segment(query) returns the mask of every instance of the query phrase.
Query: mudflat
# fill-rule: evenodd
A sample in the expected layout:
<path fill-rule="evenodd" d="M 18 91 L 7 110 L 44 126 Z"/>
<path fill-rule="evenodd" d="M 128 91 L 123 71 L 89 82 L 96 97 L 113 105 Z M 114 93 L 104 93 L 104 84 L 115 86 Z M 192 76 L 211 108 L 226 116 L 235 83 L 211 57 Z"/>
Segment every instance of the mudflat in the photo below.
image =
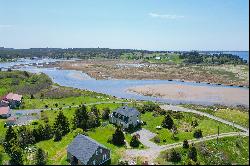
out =
<path fill-rule="evenodd" d="M 59 67 L 63 69 L 76 70 L 82 71 L 87 74 L 91 77 L 99 80 L 108 79 L 128 79 L 139 80 L 152 79 L 167 80 L 174 79 L 179 80 L 201 82 L 218 83 L 228 85 L 238 85 L 249 86 L 249 65 L 180 65 L 158 64 L 147 63 L 139 60 L 135 61 L 121 60 L 81 60 L 79 61 L 66 61 L 54 63 L 50 63 L 49 65 L 43 65 L 46 67 Z"/>
<path fill-rule="evenodd" d="M 128 91 L 134 92 L 145 95 L 150 96 L 160 97 L 166 99 L 180 100 L 187 101 L 207 102 L 211 102 L 216 104 L 233 105 L 244 105 L 249 107 L 249 89 L 247 88 L 227 88 L 223 87 L 203 86 L 184 85 L 180 84 L 160 84 L 158 85 L 149 85 L 134 87 L 129 88 Z"/>

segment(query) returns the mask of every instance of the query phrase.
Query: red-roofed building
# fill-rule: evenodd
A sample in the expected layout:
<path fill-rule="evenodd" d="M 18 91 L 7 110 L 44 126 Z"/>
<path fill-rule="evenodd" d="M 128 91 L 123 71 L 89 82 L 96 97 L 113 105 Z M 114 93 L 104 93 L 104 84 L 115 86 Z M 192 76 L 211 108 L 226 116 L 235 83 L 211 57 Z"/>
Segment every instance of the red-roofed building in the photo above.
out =
<path fill-rule="evenodd" d="M 0 107 L 0 117 L 5 118 L 11 117 L 9 116 L 11 115 L 9 106 L 5 107 Z"/>
<path fill-rule="evenodd" d="M 11 108 L 15 108 L 20 106 L 22 99 L 22 95 L 14 94 L 15 93 L 10 93 L 6 95 L 3 100 L 8 101 Z"/>

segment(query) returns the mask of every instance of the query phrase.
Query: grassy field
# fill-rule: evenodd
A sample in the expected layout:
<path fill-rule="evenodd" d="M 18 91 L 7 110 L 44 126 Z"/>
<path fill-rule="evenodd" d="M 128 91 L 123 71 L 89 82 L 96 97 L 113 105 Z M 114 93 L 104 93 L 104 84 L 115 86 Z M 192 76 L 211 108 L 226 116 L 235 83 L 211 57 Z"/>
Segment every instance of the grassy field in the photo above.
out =
<path fill-rule="evenodd" d="M 236 165 L 240 164 L 241 165 L 249 165 L 249 137 L 244 137 L 238 136 L 236 137 L 232 137 L 220 138 L 218 144 L 217 144 L 216 140 L 211 140 L 204 143 L 199 143 L 195 144 L 198 153 L 197 157 L 198 161 L 196 162 L 202 165 L 225 165 L 229 164 Z M 162 152 L 161 154 L 156 161 L 160 164 L 165 165 L 163 164 L 170 165 L 184 165 L 188 164 L 189 161 L 188 156 L 188 150 L 181 147 L 174 149 L 180 153 L 183 159 L 179 162 L 175 162 L 175 163 L 166 160 L 166 154 L 170 152 L 170 150 Z"/>
<path fill-rule="evenodd" d="M 249 127 L 249 113 L 247 109 L 233 108 L 227 108 L 212 106 L 208 107 L 197 105 L 185 104 L 187 105 L 182 105 L 185 107 L 194 109 L 199 111 L 208 113 L 221 118 L 229 121 L 234 122 L 237 124 L 241 125 L 245 127 Z"/>
<path fill-rule="evenodd" d="M 156 117 L 153 116 L 153 113 L 148 112 L 146 113 L 141 116 L 142 120 L 146 122 L 147 124 L 142 127 L 145 128 L 151 131 L 151 132 L 156 133 L 158 137 L 159 137 L 161 142 L 159 143 L 160 145 L 173 143 L 177 142 L 182 141 L 185 139 L 193 139 L 193 132 L 197 129 L 201 129 L 202 131 L 203 136 L 211 135 L 213 134 L 217 134 L 218 128 L 219 125 L 220 133 L 236 131 L 236 130 L 231 127 L 221 123 L 204 117 L 198 116 L 194 114 L 188 113 L 180 113 L 182 117 L 183 118 L 177 119 L 171 118 L 173 119 L 178 131 L 177 138 L 177 139 L 172 138 L 172 132 L 169 130 L 164 128 L 160 129 L 156 129 L 156 126 L 161 126 L 162 120 L 163 122 L 164 116 L 159 115 Z M 198 124 L 198 126 L 194 128 L 191 125 L 192 120 L 197 120 Z"/>
<path fill-rule="evenodd" d="M 34 74 L 22 71 L 0 71 L 0 86 L 1 84 L 0 91 L 0 96 L 4 95 L 9 92 L 14 92 L 19 93 L 23 95 L 28 94 L 34 94 L 38 92 L 51 86 L 52 82 L 50 78 L 47 75 L 43 74 Z"/>
<path fill-rule="evenodd" d="M 137 60 L 142 59 L 143 61 L 144 62 L 153 63 L 162 64 L 160 63 L 174 64 L 178 64 L 182 63 L 182 60 L 180 59 L 178 54 L 174 53 L 147 53 L 142 55 L 141 53 L 125 53 L 121 55 L 121 59 L 126 60 Z"/>

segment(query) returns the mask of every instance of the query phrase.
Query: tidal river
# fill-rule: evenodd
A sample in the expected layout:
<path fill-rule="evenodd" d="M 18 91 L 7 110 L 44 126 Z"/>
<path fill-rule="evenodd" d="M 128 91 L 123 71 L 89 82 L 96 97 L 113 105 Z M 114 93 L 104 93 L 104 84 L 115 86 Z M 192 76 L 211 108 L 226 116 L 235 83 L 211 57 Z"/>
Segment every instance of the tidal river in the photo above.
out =
<path fill-rule="evenodd" d="M 35 73 L 43 72 L 44 73 L 51 77 L 54 82 L 59 84 L 59 85 L 77 88 L 81 89 L 85 89 L 110 95 L 122 98 L 141 100 L 145 100 L 162 102 L 174 104 L 187 103 L 199 104 L 208 105 L 218 104 L 231 105 L 243 105 L 249 107 L 249 88 L 244 88 L 228 86 L 208 84 L 204 83 L 184 82 L 179 81 L 157 80 L 96 80 L 92 78 L 86 74 L 79 71 L 69 70 L 65 70 L 54 68 L 45 68 L 33 66 L 29 64 L 34 64 L 51 62 L 58 61 L 54 59 L 30 60 L 23 59 L 16 62 L 6 63 L 0 63 L 0 68 L 13 68 L 17 70 L 23 70 Z M 164 96 L 158 97 L 157 94 L 147 93 L 147 88 L 151 86 L 156 87 L 159 92 L 164 91 Z M 144 93 L 140 93 L 140 91 L 136 91 L 134 87 L 138 87 L 142 89 L 139 90 L 144 90 Z M 194 90 L 198 90 L 203 93 L 196 93 L 192 94 Z M 237 95 L 230 97 L 231 93 L 237 94 Z M 187 89 L 183 89 L 183 87 L 190 87 Z M 210 94 L 210 90 L 211 91 L 215 92 Z M 151 96 L 146 96 L 145 94 L 149 95 Z M 202 97 L 198 96 L 202 94 Z M 184 93 L 186 96 L 183 97 Z"/>

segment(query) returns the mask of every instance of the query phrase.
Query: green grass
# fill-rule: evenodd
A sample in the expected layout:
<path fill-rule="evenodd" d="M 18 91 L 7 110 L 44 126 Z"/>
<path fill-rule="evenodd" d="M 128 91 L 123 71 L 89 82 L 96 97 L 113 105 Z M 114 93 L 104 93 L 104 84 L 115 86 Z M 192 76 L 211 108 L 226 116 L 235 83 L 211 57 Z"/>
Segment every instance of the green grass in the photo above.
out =
<path fill-rule="evenodd" d="M 54 164 L 52 165 L 59 164 L 69 164 L 66 160 L 66 154 L 67 156 L 66 150 L 67 146 L 71 143 L 74 138 L 74 132 L 70 132 L 70 133 L 65 136 L 64 136 L 62 140 L 58 142 L 54 142 L 53 139 L 44 141 L 42 141 L 36 144 L 36 146 L 41 148 L 45 150 L 48 155 L 48 163 L 46 164 Z M 118 147 L 114 145 L 107 142 L 109 138 L 110 137 L 111 137 L 115 130 L 115 127 L 110 124 L 104 127 L 99 127 L 87 132 L 87 134 L 98 142 L 102 144 L 111 150 L 112 165 L 113 164 L 117 164 L 121 156 L 125 149 L 125 147 Z M 131 135 L 127 134 L 128 135 L 125 135 L 127 141 L 129 142 L 131 139 Z"/>
<path fill-rule="evenodd" d="M 224 165 L 228 163 L 235 165 L 248 165 L 249 163 L 249 137 L 246 137 L 237 136 L 233 137 L 230 137 L 220 138 L 218 144 L 217 144 L 216 140 L 211 140 L 204 143 L 199 143 L 195 144 L 198 154 L 197 158 L 198 160 L 197 162 L 201 165 Z M 157 163 L 162 164 L 170 165 L 174 164 L 181 165 L 188 164 L 188 150 L 181 147 L 174 149 L 177 151 L 181 153 L 182 158 L 181 162 L 173 163 L 169 161 L 166 160 L 166 153 L 170 152 L 170 150 L 162 152 L 161 154 L 156 160 Z M 206 155 L 202 152 L 201 148 L 204 144 L 210 154 Z M 236 146 L 236 142 L 240 142 L 240 146 Z M 222 158 L 218 156 L 223 156 L 223 158 Z"/>
<path fill-rule="evenodd" d="M 248 110 L 241 110 L 237 108 L 217 108 L 216 106 L 204 107 L 206 106 L 196 105 L 187 104 L 182 106 L 196 110 L 198 111 L 205 112 L 221 118 L 235 123 L 241 125 L 245 127 L 249 127 L 249 114 Z"/>
<path fill-rule="evenodd" d="M 235 131 L 236 129 L 216 121 L 203 117 L 198 116 L 190 113 L 182 113 L 183 117 L 184 118 L 178 119 L 176 119 L 172 118 L 178 130 L 178 134 L 177 135 L 178 139 L 172 139 L 172 133 L 170 130 L 163 128 L 159 130 L 155 128 L 157 127 L 155 126 L 161 126 L 161 124 L 164 118 L 164 116 L 159 116 L 155 117 L 149 112 L 146 113 L 141 115 L 141 119 L 147 123 L 148 124 L 143 126 L 143 128 L 150 130 L 152 132 L 157 134 L 161 141 L 159 144 L 161 145 L 165 144 L 169 144 L 182 141 L 185 139 L 193 139 L 193 132 L 197 129 L 201 129 L 204 137 L 205 136 L 215 134 L 217 134 L 218 128 L 219 125 L 220 133 L 229 132 Z M 192 119 L 196 119 L 197 120 L 199 125 L 195 128 L 191 128 L 191 123 Z M 184 131 L 184 126 L 189 126 L 189 129 L 191 129 L 191 131 L 187 132 Z M 162 141 L 165 140 L 165 142 Z"/>
<path fill-rule="evenodd" d="M 234 109 L 220 109 L 214 113 L 214 115 L 223 119 L 225 119 L 229 121 L 234 122 L 237 124 L 241 125 L 245 127 L 249 127 L 249 114 L 250 113 L 241 111 Z"/>

